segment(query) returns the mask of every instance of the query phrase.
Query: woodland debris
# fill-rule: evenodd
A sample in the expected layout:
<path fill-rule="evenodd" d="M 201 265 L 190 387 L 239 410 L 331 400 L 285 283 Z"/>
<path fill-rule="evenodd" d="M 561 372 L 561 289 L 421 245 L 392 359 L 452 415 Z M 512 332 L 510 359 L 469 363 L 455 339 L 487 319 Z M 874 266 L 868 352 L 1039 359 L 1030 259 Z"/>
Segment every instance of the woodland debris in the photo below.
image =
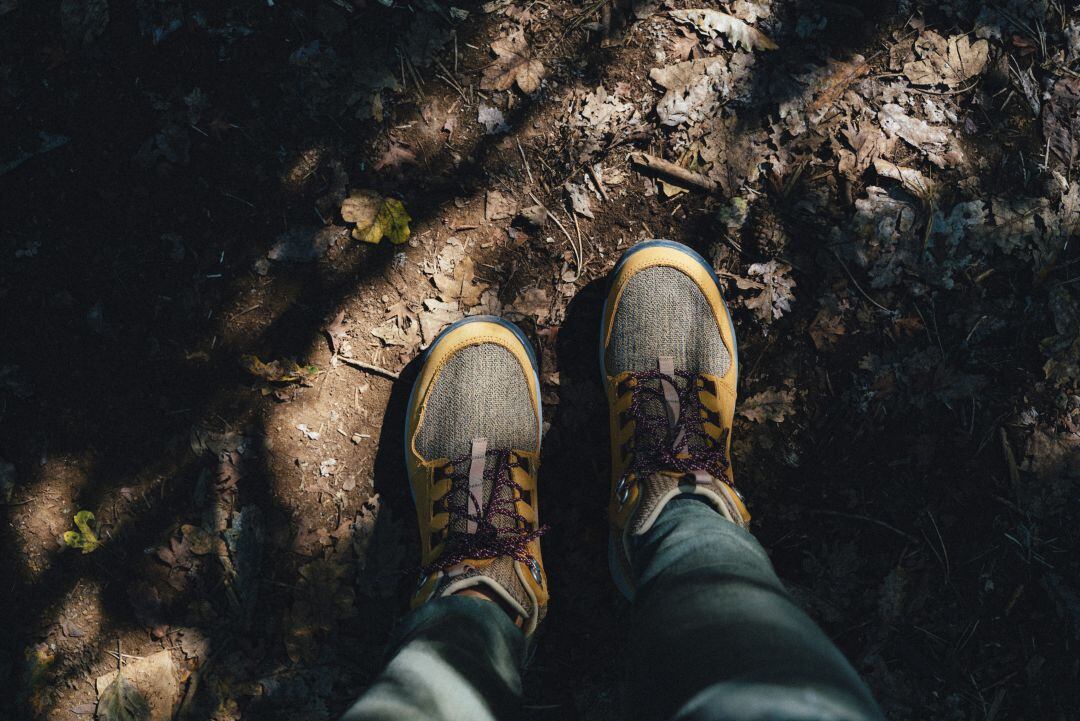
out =
<path fill-rule="evenodd" d="M 988 64 L 989 54 L 989 43 L 984 39 L 973 41 L 966 35 L 952 36 L 947 40 L 935 32 L 927 30 L 915 41 L 915 51 L 921 59 L 906 63 L 903 67 L 903 73 L 913 84 L 922 86 L 943 85 L 951 87 L 959 86 L 969 79 L 982 73 Z"/>
<path fill-rule="evenodd" d="M 537 91 L 546 72 L 544 65 L 534 54 L 527 42 L 522 31 L 519 30 L 492 42 L 491 48 L 498 58 L 485 69 L 480 84 L 481 89 L 502 91 L 509 90 L 515 83 L 524 93 L 531 94 Z"/>
<path fill-rule="evenodd" d="M 689 24 L 705 37 L 710 38 L 726 37 L 734 48 L 741 47 L 749 52 L 756 49 L 774 50 L 779 47 L 762 32 L 733 16 L 711 9 L 670 10 L 669 15 L 678 22 Z"/>
<path fill-rule="evenodd" d="M 122 675 L 144 699 L 149 713 L 144 717 L 148 721 L 170 721 L 178 691 L 176 669 L 169 650 L 163 650 L 148 656 L 123 664 Z M 100 699 L 107 696 L 106 691 L 121 674 L 117 670 L 96 678 L 95 687 Z"/>
<path fill-rule="evenodd" d="M 721 189 L 720 184 L 704 175 L 687 169 L 665 160 L 642 152 L 637 152 L 630 155 L 631 163 L 637 171 L 649 175 L 657 176 L 675 184 L 708 193 L 718 193 Z"/>

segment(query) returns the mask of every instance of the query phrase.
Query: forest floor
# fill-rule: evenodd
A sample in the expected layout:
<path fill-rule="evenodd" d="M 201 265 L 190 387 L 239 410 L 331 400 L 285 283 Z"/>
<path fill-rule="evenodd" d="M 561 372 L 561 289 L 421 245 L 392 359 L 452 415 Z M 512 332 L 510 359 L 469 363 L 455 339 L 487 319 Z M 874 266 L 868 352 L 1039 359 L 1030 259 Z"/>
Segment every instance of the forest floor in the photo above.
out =
<path fill-rule="evenodd" d="M 499 313 L 519 322 L 541 353 L 546 426 L 540 489 L 553 601 L 526 674 L 525 718 L 620 719 L 620 661 L 627 609 L 606 574 L 607 424 L 594 354 L 605 275 L 632 243 L 661 236 L 690 244 L 713 262 L 733 310 L 743 364 L 732 462 L 759 536 L 795 597 L 847 654 L 893 720 L 1069 719 L 1080 705 L 1080 394 L 1080 256 L 1073 238 L 1080 215 L 1080 15 L 1051 0 L 964 1 L 747 0 L 621 4 L 575 0 L 496 0 L 483 6 L 376 0 L 56 2 L 0 0 L 0 498 L 3 508 L 0 596 L 0 717 L 74 720 L 94 715 L 100 675 L 158 660 L 154 718 L 334 720 L 380 669 L 385 644 L 417 577 L 416 530 L 402 463 L 402 413 L 419 354 L 443 325 L 470 313 Z"/>

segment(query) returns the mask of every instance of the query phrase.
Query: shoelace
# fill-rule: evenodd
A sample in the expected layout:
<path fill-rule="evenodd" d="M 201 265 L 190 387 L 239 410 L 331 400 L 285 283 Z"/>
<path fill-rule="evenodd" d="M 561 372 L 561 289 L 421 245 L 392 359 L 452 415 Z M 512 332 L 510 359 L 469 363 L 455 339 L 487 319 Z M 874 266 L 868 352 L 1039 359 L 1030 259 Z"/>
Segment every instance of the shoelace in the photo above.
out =
<path fill-rule="evenodd" d="M 446 507 L 452 524 L 464 522 L 467 531 L 456 529 L 448 533 L 445 551 L 436 561 L 420 570 L 425 575 L 452 567 L 470 559 L 478 560 L 509 556 L 518 561 L 529 563 L 532 559 L 527 549 L 528 543 L 548 532 L 547 524 L 530 531 L 528 520 L 516 510 L 515 499 L 520 498 L 525 489 L 513 480 L 511 469 L 523 465 L 518 461 L 511 461 L 511 450 L 483 450 L 479 456 L 483 470 L 481 478 L 477 478 L 475 461 L 478 457 L 475 453 L 451 460 L 446 466 L 452 467 L 451 488 L 446 498 Z M 481 488 L 489 483 L 490 491 L 485 502 Z M 501 518 L 511 522 L 496 523 Z"/>
<path fill-rule="evenodd" d="M 729 464 L 723 443 L 712 438 L 704 428 L 696 373 L 665 368 L 632 373 L 632 398 L 628 413 L 635 422 L 632 460 L 630 470 L 637 478 L 644 478 L 658 471 L 673 471 L 690 474 L 702 471 L 725 483 Z"/>

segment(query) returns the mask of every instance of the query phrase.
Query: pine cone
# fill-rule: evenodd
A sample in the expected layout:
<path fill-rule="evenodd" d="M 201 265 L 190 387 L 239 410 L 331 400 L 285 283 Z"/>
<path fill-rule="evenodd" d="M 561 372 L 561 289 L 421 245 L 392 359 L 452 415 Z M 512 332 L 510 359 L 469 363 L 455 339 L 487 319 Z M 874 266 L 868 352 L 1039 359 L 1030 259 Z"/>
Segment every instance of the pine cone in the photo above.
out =
<path fill-rule="evenodd" d="M 752 209 L 749 231 L 751 239 L 761 255 L 772 258 L 782 255 L 786 252 L 789 238 L 785 229 L 784 221 L 773 205 L 767 198 L 763 198 Z"/>

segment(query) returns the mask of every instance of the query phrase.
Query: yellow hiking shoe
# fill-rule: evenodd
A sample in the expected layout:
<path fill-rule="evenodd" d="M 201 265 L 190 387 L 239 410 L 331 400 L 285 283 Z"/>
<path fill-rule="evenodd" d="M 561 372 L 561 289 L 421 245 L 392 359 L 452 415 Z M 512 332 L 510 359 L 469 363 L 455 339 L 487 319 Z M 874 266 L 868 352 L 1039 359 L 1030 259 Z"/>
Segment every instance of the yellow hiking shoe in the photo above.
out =
<path fill-rule="evenodd" d="M 547 581 L 540 553 L 537 488 L 542 422 L 539 381 L 535 354 L 517 326 L 493 316 L 473 316 L 449 326 L 430 346 L 408 402 L 405 437 L 406 464 L 418 519 L 423 570 L 411 604 L 415 607 L 432 599 L 470 589 L 482 590 L 517 615 L 526 634 L 532 634 L 543 615 L 548 601 Z"/>
<path fill-rule="evenodd" d="M 681 493 L 700 496 L 730 520 L 745 527 L 751 517 L 735 487 L 729 456 L 736 395 L 738 360 L 733 326 L 712 267 L 692 249 L 673 241 L 656 240 L 639 243 L 625 253 L 613 271 L 602 318 L 600 359 L 609 405 L 612 475 L 609 511 L 611 526 L 609 556 L 615 584 L 630 599 L 634 593 L 628 546 L 631 538 L 646 533 L 669 501 Z"/>

